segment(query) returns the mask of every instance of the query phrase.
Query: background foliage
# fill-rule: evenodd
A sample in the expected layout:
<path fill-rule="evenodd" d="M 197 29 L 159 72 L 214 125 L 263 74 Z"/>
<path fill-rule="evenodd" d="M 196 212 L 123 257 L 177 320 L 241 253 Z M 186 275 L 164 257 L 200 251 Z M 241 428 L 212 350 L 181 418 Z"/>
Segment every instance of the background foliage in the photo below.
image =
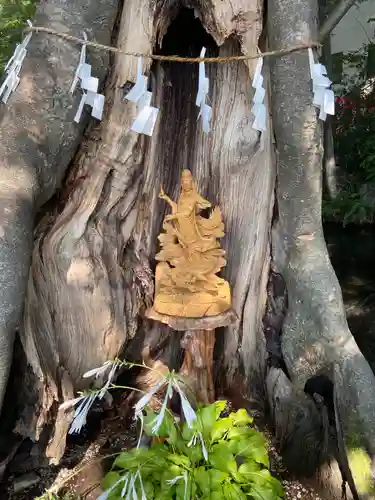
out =
<path fill-rule="evenodd" d="M 0 0 L 0 69 L 2 73 L 5 64 L 12 54 L 15 46 L 22 38 L 22 30 L 25 26 L 25 20 L 34 16 L 36 0 Z"/>
<path fill-rule="evenodd" d="M 339 94 L 336 100 L 336 114 L 332 122 L 339 189 L 339 194 L 334 200 L 325 199 L 323 203 L 323 216 L 326 221 L 338 221 L 344 225 L 352 223 L 361 224 L 375 222 L 375 61 L 373 55 L 375 44 L 370 41 L 358 51 L 346 54 L 334 54 L 333 59 L 333 67 L 340 67 L 340 74 L 332 75 L 335 85 L 336 95 Z"/>

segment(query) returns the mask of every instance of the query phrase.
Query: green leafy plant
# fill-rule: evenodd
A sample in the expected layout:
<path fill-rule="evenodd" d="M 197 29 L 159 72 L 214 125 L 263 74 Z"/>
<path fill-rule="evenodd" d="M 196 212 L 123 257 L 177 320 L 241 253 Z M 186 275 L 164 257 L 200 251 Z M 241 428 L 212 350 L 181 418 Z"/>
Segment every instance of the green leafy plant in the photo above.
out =
<path fill-rule="evenodd" d="M 348 181 L 341 189 L 337 198 L 330 200 L 324 200 L 322 208 L 324 221 L 340 222 L 344 227 L 349 224 L 356 224 L 373 223 L 375 220 L 375 205 L 371 199 L 367 199 L 361 192 L 364 184 L 357 182 L 352 182 Z"/>
<path fill-rule="evenodd" d="M 0 71 L 2 72 L 7 61 L 13 53 L 16 43 L 20 42 L 22 38 L 22 30 L 25 26 L 26 19 L 34 17 L 36 0 L 0 0 Z"/>
<path fill-rule="evenodd" d="M 244 409 L 221 416 L 226 407 L 226 401 L 218 401 L 210 405 L 200 407 L 196 412 L 196 418 L 190 423 L 179 424 L 171 414 L 166 412 L 157 433 L 158 439 L 153 441 L 150 448 L 135 448 L 120 454 L 115 460 L 111 471 L 106 475 L 103 486 L 106 491 L 103 497 L 109 500 L 119 500 L 134 490 L 135 498 L 161 500 L 175 499 L 188 500 L 196 499 L 225 500 L 244 500 L 248 498 L 256 500 L 276 500 L 283 497 L 283 490 L 279 481 L 271 475 L 265 437 L 252 426 L 252 419 Z M 146 435 L 153 436 L 158 414 L 148 410 L 143 417 L 143 428 Z"/>

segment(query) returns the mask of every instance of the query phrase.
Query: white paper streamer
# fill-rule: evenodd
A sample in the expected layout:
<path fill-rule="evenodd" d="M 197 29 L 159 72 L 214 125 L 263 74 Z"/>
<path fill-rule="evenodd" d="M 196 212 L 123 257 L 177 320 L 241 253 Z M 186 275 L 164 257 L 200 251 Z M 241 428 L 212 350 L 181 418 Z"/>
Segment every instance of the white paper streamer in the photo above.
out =
<path fill-rule="evenodd" d="M 86 68 L 86 74 L 88 71 L 88 76 L 92 75 L 91 74 L 91 66 L 87 64 L 86 65 L 85 59 L 86 61 L 86 44 L 83 44 L 81 48 L 80 59 L 79 63 L 77 67 L 75 75 L 70 89 L 70 93 L 73 94 L 79 82 L 79 81 L 82 77 L 82 72 L 83 68 L 81 67 L 85 66 Z M 87 36 L 85 32 L 83 32 L 83 37 L 85 41 L 86 43 L 87 41 Z"/>
<path fill-rule="evenodd" d="M 198 90 L 196 100 L 196 106 L 201 107 L 198 116 L 198 121 L 201 117 L 202 131 L 207 135 L 210 131 L 210 124 L 212 116 L 212 108 L 206 102 L 209 90 L 209 78 L 206 77 L 205 72 L 205 66 L 204 62 L 199 62 L 199 69 Z M 206 53 L 206 49 L 207 48 L 203 47 L 200 54 L 200 58 L 204 58 Z"/>
<path fill-rule="evenodd" d="M 5 104 L 6 104 L 11 94 L 11 93 L 15 91 L 20 81 L 19 75 L 22 65 L 27 53 L 27 49 L 26 48 L 32 36 L 32 31 L 25 36 L 25 37 L 21 43 L 17 45 L 14 52 L 12 56 L 6 65 L 5 68 L 6 77 L 2 84 L 0 88 L 0 96 Z M 32 27 L 32 24 L 30 20 L 26 20 L 29 27 Z"/>
<path fill-rule="evenodd" d="M 327 70 L 325 66 L 319 63 L 315 63 L 312 49 L 310 47 L 308 51 L 310 70 L 313 87 L 313 105 L 320 109 L 319 118 L 325 122 L 327 115 L 335 115 L 335 99 L 333 91 L 330 88 L 332 82 L 327 76 Z"/>
<path fill-rule="evenodd" d="M 158 115 L 159 109 L 151 106 L 152 96 L 152 92 L 147 90 L 147 86 L 148 78 L 142 74 L 142 59 L 140 56 L 138 60 L 136 81 L 134 86 L 125 97 L 128 101 L 137 103 L 137 115 L 131 127 L 131 130 L 137 133 L 152 136 Z"/>
<path fill-rule="evenodd" d="M 91 76 L 91 70 L 92 68 L 90 64 L 86 63 L 86 45 L 84 44 L 81 49 L 80 60 L 76 70 L 73 82 L 70 89 L 73 94 L 79 82 L 81 89 L 83 92 L 74 120 L 78 124 L 81 119 L 85 104 L 91 107 L 91 116 L 101 121 L 103 115 L 105 99 L 104 95 L 97 93 L 99 85 L 99 79 Z M 87 36 L 85 32 L 83 32 L 84 41 L 87 41 Z"/>
<path fill-rule="evenodd" d="M 264 79 L 261 73 L 263 66 L 263 57 L 260 57 L 257 61 L 253 79 L 252 86 L 255 90 L 254 95 L 252 100 L 253 102 L 252 113 L 255 117 L 252 125 L 252 128 L 258 131 L 262 132 L 267 130 L 267 107 L 264 103 L 265 96 L 266 92 L 263 86 Z"/>

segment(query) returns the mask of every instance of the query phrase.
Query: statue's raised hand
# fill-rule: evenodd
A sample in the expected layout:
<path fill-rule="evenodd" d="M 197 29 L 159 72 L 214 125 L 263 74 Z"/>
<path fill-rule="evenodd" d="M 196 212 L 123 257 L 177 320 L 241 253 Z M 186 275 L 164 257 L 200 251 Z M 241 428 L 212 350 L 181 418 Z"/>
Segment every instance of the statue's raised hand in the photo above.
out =
<path fill-rule="evenodd" d="M 163 187 L 161 185 L 159 195 L 158 197 L 165 200 L 165 199 L 169 197 L 165 194 Z"/>

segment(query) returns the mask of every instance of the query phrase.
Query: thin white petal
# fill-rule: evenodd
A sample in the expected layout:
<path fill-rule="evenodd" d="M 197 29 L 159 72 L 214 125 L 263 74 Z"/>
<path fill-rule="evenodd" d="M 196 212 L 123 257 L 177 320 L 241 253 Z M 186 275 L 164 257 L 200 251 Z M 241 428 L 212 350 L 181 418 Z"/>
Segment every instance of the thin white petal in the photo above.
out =
<path fill-rule="evenodd" d="M 149 403 L 151 399 L 160 388 L 167 382 L 164 378 L 163 380 L 159 381 L 153 388 L 138 401 L 134 407 L 136 415 L 140 413 L 143 409 Z"/>
<path fill-rule="evenodd" d="M 86 397 L 87 396 L 81 396 L 70 400 L 66 401 L 59 406 L 60 411 L 61 410 L 64 410 L 70 408 L 74 406 L 80 401 Z"/>
<path fill-rule="evenodd" d="M 201 432 L 199 432 L 199 436 L 201 443 L 201 444 L 203 455 L 206 461 L 208 461 L 208 455 L 207 448 L 206 448 L 204 440 Z"/>
<path fill-rule="evenodd" d="M 124 485 L 121 492 L 121 497 L 124 497 L 126 493 L 129 481 L 129 474 L 130 473 L 126 474 L 126 476 L 124 480 Z"/>
<path fill-rule="evenodd" d="M 173 391 L 172 387 L 172 383 L 173 382 L 169 381 L 168 386 L 164 400 L 158 416 L 155 420 L 155 424 L 153 428 L 152 429 L 152 433 L 156 435 L 158 431 L 163 422 L 167 406 L 168 400 L 170 397 L 170 395 Z"/>
<path fill-rule="evenodd" d="M 118 367 L 118 365 L 115 361 L 112 365 L 112 367 L 108 375 L 107 381 L 99 393 L 98 398 L 101 399 L 102 399 L 110 387 L 113 378 Z"/>
<path fill-rule="evenodd" d="M 137 474 L 140 484 L 142 496 L 142 499 L 140 500 L 147 500 L 147 498 L 144 490 L 142 478 L 140 473 L 138 470 Z"/>
<path fill-rule="evenodd" d="M 69 434 L 78 433 L 82 430 L 82 427 L 86 424 L 87 414 L 96 398 L 98 394 L 92 394 L 87 396 L 82 400 L 80 404 L 76 409 L 74 419 L 69 430 Z"/>
<path fill-rule="evenodd" d="M 101 366 L 90 370 L 83 374 L 83 378 L 89 378 L 93 376 L 94 376 L 98 377 L 100 374 L 105 373 L 105 372 L 108 368 L 108 366 L 113 362 L 109 362 L 107 361 Z"/>
<path fill-rule="evenodd" d="M 192 428 L 192 423 L 196 420 L 197 416 L 190 403 L 177 382 L 174 382 L 174 386 L 175 388 L 178 392 L 180 396 L 182 408 L 183 413 L 186 421 L 189 428 Z"/>
<path fill-rule="evenodd" d="M 179 480 L 184 479 L 186 478 L 183 476 L 176 476 L 176 477 L 170 480 L 167 480 L 166 483 L 171 486 L 175 485 Z"/>

